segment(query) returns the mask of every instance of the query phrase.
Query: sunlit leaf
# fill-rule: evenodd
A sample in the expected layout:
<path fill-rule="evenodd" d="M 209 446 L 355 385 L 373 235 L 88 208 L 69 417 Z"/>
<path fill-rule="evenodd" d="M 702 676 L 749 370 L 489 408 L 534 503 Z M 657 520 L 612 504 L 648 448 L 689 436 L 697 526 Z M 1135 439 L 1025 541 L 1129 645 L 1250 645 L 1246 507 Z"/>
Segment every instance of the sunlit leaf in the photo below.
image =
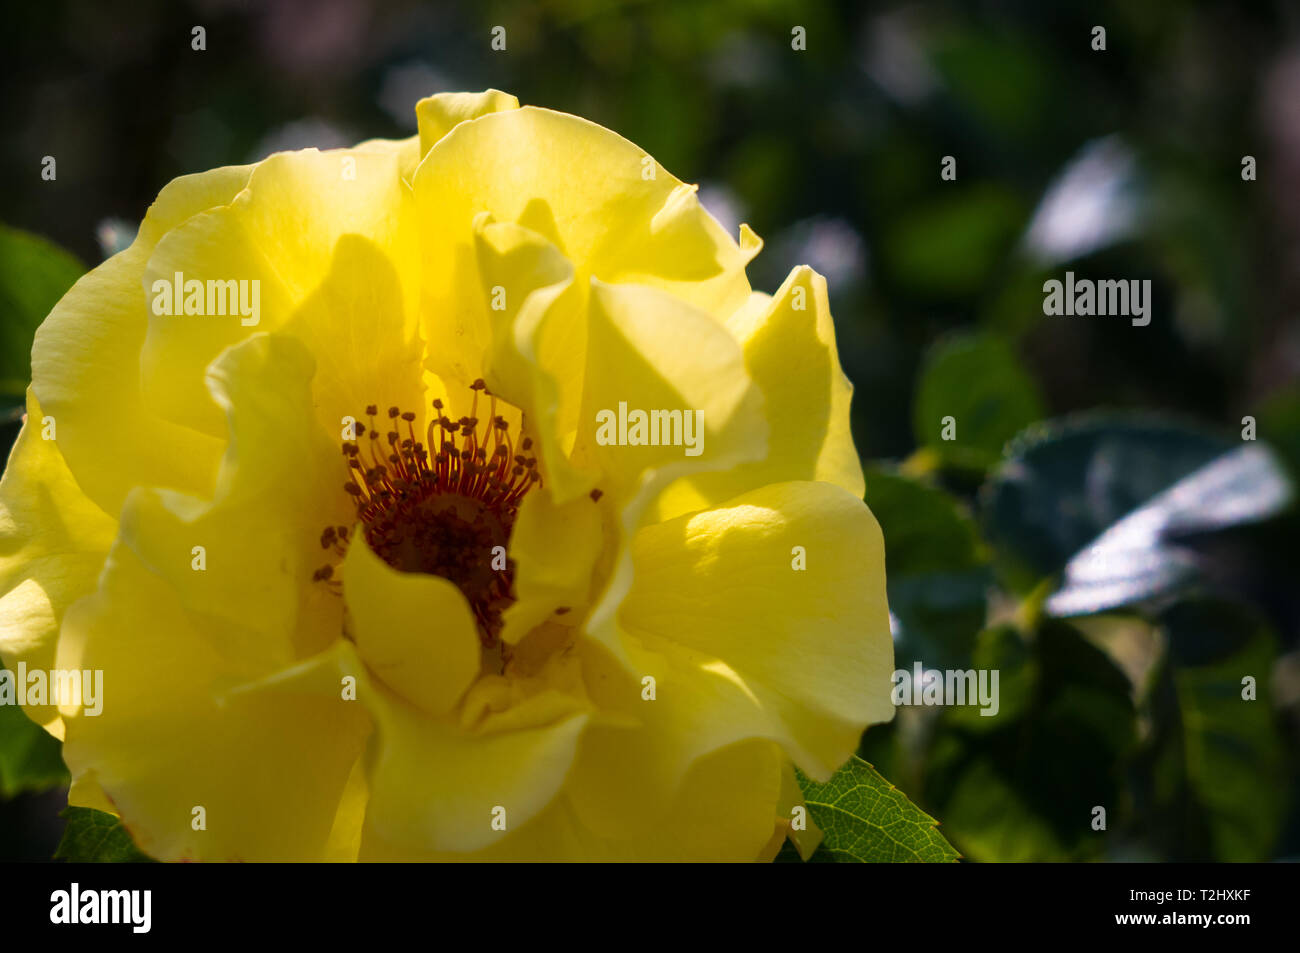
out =
<path fill-rule="evenodd" d="M 1075 259 L 1127 238 L 1134 232 L 1143 197 L 1135 154 L 1121 139 L 1112 136 L 1088 143 L 1049 186 L 1027 230 L 1023 244 L 1025 251 L 1040 264 L 1053 265 Z"/>
<path fill-rule="evenodd" d="M 1197 580 L 1197 562 L 1184 543 L 1193 536 L 1269 517 L 1284 509 L 1292 495 L 1291 484 L 1274 456 L 1264 445 L 1231 441 L 1182 425 L 1154 419 L 1098 417 L 1044 426 L 1021 438 L 985 489 L 985 521 L 988 533 L 1012 582 L 1026 589 L 1042 578 L 1062 574 L 1061 586 L 1047 601 L 1047 611 L 1057 615 L 1091 613 L 1170 594 Z"/>
<path fill-rule="evenodd" d="M 131 863 L 152 862 L 151 858 L 138 850 L 118 817 L 108 813 L 80 807 L 69 807 L 62 814 L 67 822 L 62 839 L 55 853 L 55 859 L 72 862 L 127 862 Z"/>
<path fill-rule="evenodd" d="M 825 837 L 811 861 L 858 862 L 952 862 L 960 856 L 939 832 L 936 821 L 911 803 L 899 790 L 878 774 L 870 764 L 855 756 L 825 784 L 816 783 L 800 773 L 799 780 L 808 809 Z"/>

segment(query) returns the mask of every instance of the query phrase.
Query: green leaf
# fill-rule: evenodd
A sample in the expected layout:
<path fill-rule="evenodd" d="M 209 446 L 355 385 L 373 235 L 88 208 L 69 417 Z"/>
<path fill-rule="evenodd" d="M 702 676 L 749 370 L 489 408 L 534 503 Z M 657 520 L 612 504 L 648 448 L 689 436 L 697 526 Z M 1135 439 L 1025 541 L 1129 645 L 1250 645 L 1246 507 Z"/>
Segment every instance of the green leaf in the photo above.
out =
<path fill-rule="evenodd" d="M 10 798 L 22 792 L 34 793 L 47 790 L 68 783 L 68 775 L 61 756 L 61 743 L 33 721 L 16 705 L 0 704 L 0 798 Z M 0 659 L 0 670 L 5 667 Z"/>
<path fill-rule="evenodd" d="M 68 783 L 68 775 L 62 759 L 60 742 L 31 720 L 15 705 L 0 704 L 0 796 L 7 799 L 24 792 L 36 793 Z"/>
<path fill-rule="evenodd" d="M 30 351 L 35 330 L 65 293 L 86 270 L 76 258 L 44 239 L 15 229 L 0 226 L 0 397 L 22 397 L 30 380 Z"/>
<path fill-rule="evenodd" d="M 985 550 L 978 539 L 974 522 L 947 493 L 886 470 L 869 469 L 866 474 L 868 504 L 881 526 L 885 541 L 889 605 L 898 627 L 895 640 L 896 659 L 900 668 L 908 668 L 917 659 L 928 667 L 952 668 L 965 666 L 975 636 L 985 624 L 987 592 L 992 580 Z"/>
<path fill-rule="evenodd" d="M 982 714 L 985 707 L 972 701 L 965 706 L 955 706 L 944 711 L 945 725 L 977 733 L 992 731 L 1028 714 L 1034 701 L 1039 670 L 1024 639 L 1012 625 L 1001 624 L 980 632 L 976 638 L 970 658 L 970 667 L 977 671 L 998 672 L 995 714 Z"/>
<path fill-rule="evenodd" d="M 54 855 L 55 859 L 73 862 L 121 862 L 136 863 L 153 862 L 151 858 L 138 850 L 119 818 L 111 814 L 87 808 L 69 806 L 62 815 L 67 821 L 62 839 Z"/>
<path fill-rule="evenodd" d="M 937 830 L 937 822 L 914 805 L 868 763 L 855 756 L 825 784 L 816 783 L 799 772 L 798 777 L 810 814 L 825 836 L 813 859 L 840 862 L 952 862 L 960 856 Z"/>
<path fill-rule="evenodd" d="M 987 333 L 948 335 L 933 348 L 920 375 L 913 417 L 917 445 L 930 448 L 944 463 L 954 466 L 982 470 L 1000 461 L 1004 446 L 1021 431 L 1044 416 L 1044 408 L 1037 387 L 1023 369 L 1013 349 L 1000 337 Z M 952 440 L 943 439 L 945 417 L 952 417 Z"/>
<path fill-rule="evenodd" d="M 793 843 L 787 839 L 782 844 L 778 852 L 777 856 L 773 859 L 773 863 L 804 863 Z"/>
<path fill-rule="evenodd" d="M 1241 862 L 1269 860 L 1277 842 L 1289 796 L 1290 779 L 1285 748 L 1270 697 L 1276 648 L 1271 631 L 1234 604 L 1198 599 L 1173 605 L 1158 621 L 1170 644 L 1165 686 L 1175 700 L 1166 735 L 1183 783 L 1163 791 L 1159 808 L 1174 859 Z M 1243 699 L 1243 678 L 1254 678 L 1255 700 Z"/>
<path fill-rule="evenodd" d="M 1259 439 L 1268 441 L 1285 460 L 1294 479 L 1300 479 L 1300 384 L 1293 384 L 1272 394 L 1254 413 L 1257 418 L 1257 431 Z"/>
<path fill-rule="evenodd" d="M 980 541 L 975 523 L 952 496 L 941 490 L 882 467 L 868 467 L 865 472 L 867 490 L 865 499 L 884 531 L 887 565 L 890 573 L 924 574 L 956 572 L 979 567 L 987 563 L 987 556 Z"/>
<path fill-rule="evenodd" d="M 1062 574 L 1062 585 L 1045 603 L 1049 613 L 1062 616 L 1097 612 L 1173 593 L 1197 581 L 1197 561 L 1183 541 L 1200 534 L 1270 517 L 1285 508 L 1292 494 L 1290 481 L 1272 453 L 1260 443 L 1229 440 L 1186 425 L 1152 417 L 1097 415 L 1044 425 L 1023 435 L 1011 449 L 1008 458 L 984 489 L 984 523 L 1007 581 L 1024 592 L 1044 578 Z"/>
<path fill-rule="evenodd" d="M 955 108 L 972 117 L 977 130 L 995 130 L 998 143 L 1005 143 L 1007 137 L 1026 143 L 1041 143 L 1048 117 L 1052 112 L 1051 103 L 1061 101 L 1060 68 L 1036 46 L 993 31 L 952 27 L 937 32 L 930 52 L 933 66 L 942 77 L 945 94 L 953 99 Z M 1069 86 L 1069 96 L 1082 98 L 1092 91 L 1074 81 Z"/>
<path fill-rule="evenodd" d="M 1003 261 L 1024 221 L 1025 208 L 1016 193 L 994 186 L 982 185 L 945 194 L 925 204 L 917 204 L 908 215 L 900 217 L 885 235 L 883 255 L 887 271 L 910 292 L 929 298 L 960 298 L 976 295 Z"/>
<path fill-rule="evenodd" d="M 1127 677 L 1103 653 L 1065 622 L 1047 619 L 1032 641 L 1026 641 L 1013 629 L 1005 625 L 981 634 L 975 657 L 977 666 L 1000 672 L 998 715 L 982 717 L 975 707 L 944 709 L 928 759 L 922 803 L 942 817 L 951 841 L 971 860 L 995 862 L 1063 861 L 1097 859 L 1109 844 L 1106 835 L 1091 828 L 1093 808 L 1105 806 L 1113 829 L 1122 810 L 1123 764 L 1136 744 L 1136 714 Z"/>

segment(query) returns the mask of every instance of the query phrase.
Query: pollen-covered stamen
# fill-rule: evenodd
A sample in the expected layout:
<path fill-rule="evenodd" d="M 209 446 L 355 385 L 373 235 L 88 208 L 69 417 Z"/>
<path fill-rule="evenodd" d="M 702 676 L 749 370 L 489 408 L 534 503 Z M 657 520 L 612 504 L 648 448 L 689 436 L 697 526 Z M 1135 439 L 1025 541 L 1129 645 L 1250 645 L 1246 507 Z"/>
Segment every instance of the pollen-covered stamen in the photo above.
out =
<path fill-rule="evenodd" d="M 435 400 L 423 443 L 416 439 L 414 413 L 393 406 L 386 410 L 392 428 L 381 436 L 375 424 L 376 405 L 365 408 L 371 425 L 356 424 L 357 441 L 345 441 L 341 448 L 351 477 L 343 489 L 352 497 L 368 543 L 377 555 L 399 570 L 439 575 L 455 583 L 465 595 L 475 615 L 484 645 L 493 645 L 500 634 L 502 611 L 513 602 L 513 567 L 504 557 L 517 509 L 529 488 L 540 481 L 536 458 L 515 451 L 507 419 L 497 413 L 497 400 L 479 379 L 471 385 L 474 395 L 469 416 L 454 420 L 445 414 L 442 400 Z M 346 527 L 330 527 L 321 534 L 322 548 L 345 554 L 348 540 Z M 491 399 L 490 415 L 482 421 L 477 417 L 479 391 Z M 330 582 L 334 570 L 326 565 L 313 578 Z M 524 452 L 531 448 L 531 440 L 523 437 L 519 446 Z"/>

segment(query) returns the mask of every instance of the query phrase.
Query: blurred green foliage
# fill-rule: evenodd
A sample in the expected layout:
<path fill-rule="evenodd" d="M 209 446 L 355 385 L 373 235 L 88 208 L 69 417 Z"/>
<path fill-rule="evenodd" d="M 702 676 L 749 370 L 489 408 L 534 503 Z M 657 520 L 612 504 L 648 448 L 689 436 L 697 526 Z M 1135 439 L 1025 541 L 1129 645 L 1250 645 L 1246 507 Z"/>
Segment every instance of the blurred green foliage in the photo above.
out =
<path fill-rule="evenodd" d="M 10 799 L 23 792 L 44 790 L 69 782 L 68 773 L 63 763 L 60 743 L 32 721 L 16 705 L 0 705 L 0 798 Z"/>
<path fill-rule="evenodd" d="M 86 268 L 75 258 L 42 238 L 0 226 L 0 329 L 0 401 L 21 404 L 31 375 L 30 356 L 32 338 L 36 328 Z"/>
<path fill-rule="evenodd" d="M 864 735 L 860 754 L 943 826 L 942 833 L 969 860 L 1143 859 L 1246 860 L 1299 855 L 1300 587 L 1295 586 L 1296 507 L 1269 496 L 1300 477 L 1300 293 L 1294 254 L 1300 223 L 1294 180 L 1300 161 L 1299 28 L 1292 3 L 1210 0 L 857 3 L 846 0 L 669 0 L 662 2 L 313 3 L 235 4 L 53 0 L 14 8 L 0 44 L 8 132 L 0 149 L 0 219 L 95 262 L 138 219 L 163 183 L 182 173 L 259 158 L 271 149 L 411 134 L 415 98 L 439 90 L 501 87 L 529 103 L 575 112 L 631 138 L 688 182 L 728 228 L 747 221 L 768 243 L 750 269 L 757 288 L 774 291 L 792 266 L 806 261 L 828 276 L 842 361 L 855 386 L 853 431 L 867 468 L 867 499 L 885 531 L 897 668 L 997 668 L 1001 710 L 909 707 Z M 0 250 L 0 375 L 9 407 L 19 401 L 33 314 L 74 277 L 67 258 L 6 230 Z M 1042 282 L 1070 270 L 1081 278 L 1150 279 L 1154 320 L 1044 317 Z M 1241 447 L 1245 416 L 1276 455 L 1254 458 L 1227 488 L 1206 485 L 1204 468 Z M 1167 519 L 1160 532 L 1114 536 L 1114 525 L 1137 510 L 1167 517 L 1172 486 L 1196 518 Z M 0 802 L 0 827 L 40 823 L 29 802 Z M 1076 591 L 1083 572 L 1089 609 L 1062 611 L 1062 594 Z M 488 31 L 506 26 L 508 50 L 492 52 Z M 58 180 L 40 179 L 42 156 L 58 157 Z M 192 25 L 206 25 L 207 51 L 190 49 Z M 1245 155 L 1258 159 L 1258 180 L 1241 179 Z M 1107 50 L 1091 49 L 1091 29 L 1106 26 Z M 806 28 L 807 50 L 790 49 L 793 26 Z M 944 156 L 955 159 L 956 179 L 939 177 Z M 1095 807 L 1106 808 L 1106 831 L 1093 829 Z M 19 760 L 0 743 L 0 767 Z"/>
<path fill-rule="evenodd" d="M 1022 368 L 1012 348 L 995 334 L 953 335 L 936 344 L 920 372 L 913 412 L 917 445 L 928 448 L 950 466 L 981 470 L 998 461 L 1005 445 L 1021 431 L 1045 415 L 1036 386 Z M 951 424 L 951 435 L 944 434 L 946 420 Z"/>

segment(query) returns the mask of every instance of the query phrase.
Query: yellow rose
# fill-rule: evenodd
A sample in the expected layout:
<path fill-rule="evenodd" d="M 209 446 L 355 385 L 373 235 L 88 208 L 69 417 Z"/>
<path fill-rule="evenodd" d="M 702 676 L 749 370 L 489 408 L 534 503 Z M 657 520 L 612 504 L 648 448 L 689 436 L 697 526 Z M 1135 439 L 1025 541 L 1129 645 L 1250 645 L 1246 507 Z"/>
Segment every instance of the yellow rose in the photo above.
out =
<path fill-rule="evenodd" d="M 799 797 L 790 764 L 823 781 L 854 751 L 865 725 L 891 718 L 889 640 L 881 533 L 866 506 L 823 278 L 801 266 L 773 296 L 751 292 L 744 268 L 762 244 L 746 226 L 733 242 L 680 182 L 629 142 L 596 125 L 494 92 L 435 96 L 418 103 L 419 136 L 326 152 L 309 150 L 177 179 L 159 194 L 132 245 L 79 280 L 36 333 L 27 420 L 0 486 L 0 654 L 10 667 L 103 671 L 102 712 L 71 702 L 27 706 L 28 714 L 64 741 L 74 804 L 117 812 L 143 851 L 163 860 L 544 859 L 761 859 L 774 855 Z"/>

